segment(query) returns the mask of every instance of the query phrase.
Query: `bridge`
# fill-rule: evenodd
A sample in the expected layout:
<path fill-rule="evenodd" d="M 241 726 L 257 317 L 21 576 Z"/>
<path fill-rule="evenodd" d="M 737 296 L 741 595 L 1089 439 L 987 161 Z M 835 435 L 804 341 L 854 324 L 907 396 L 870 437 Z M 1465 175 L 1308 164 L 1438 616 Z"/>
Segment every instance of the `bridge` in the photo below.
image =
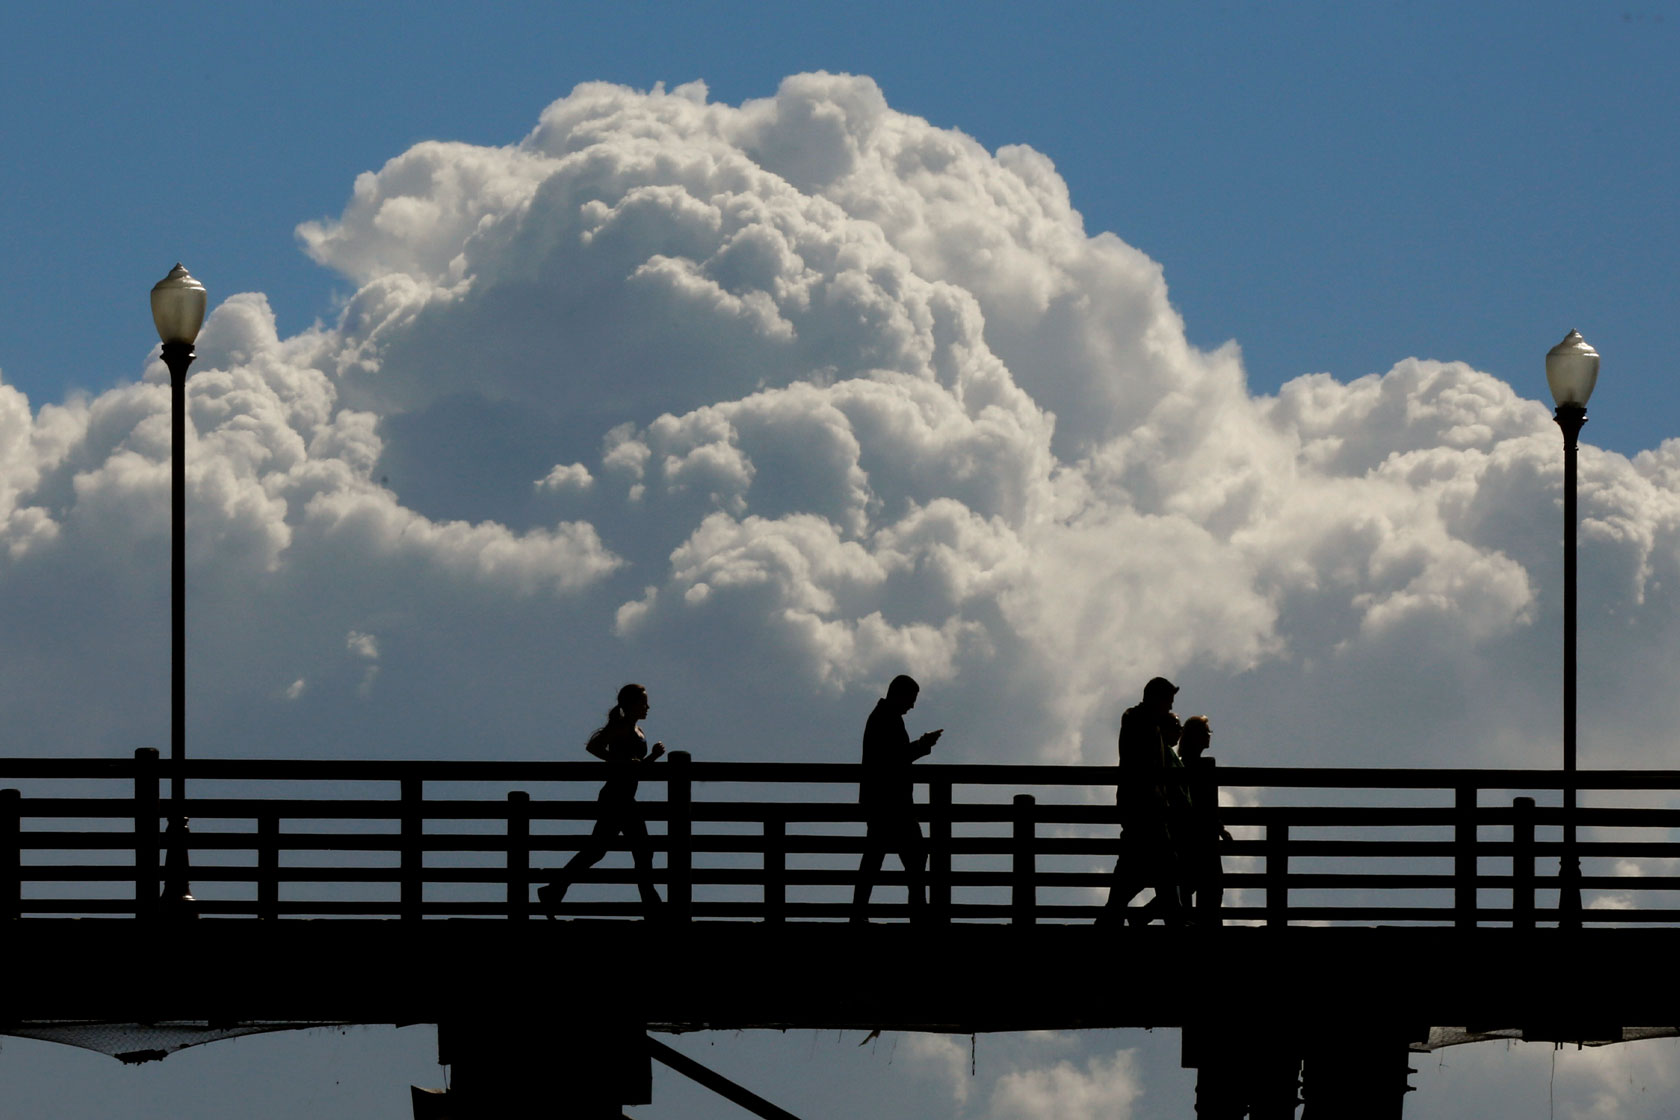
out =
<path fill-rule="evenodd" d="M 897 858 L 890 856 L 864 916 L 852 904 L 865 833 L 854 765 L 711 763 L 682 755 L 638 770 L 663 907 L 644 921 L 633 868 L 623 851 L 582 875 L 550 921 L 533 895 L 589 836 L 605 763 L 192 760 L 175 765 L 144 749 L 128 760 L 0 759 L 0 909 L 17 967 L 0 1002 L 0 1032 L 43 1035 L 78 1024 L 129 1024 L 142 1057 L 149 1024 L 198 1024 L 206 1035 L 288 1024 L 438 1022 L 441 1058 L 454 1066 L 458 1117 L 507 1106 L 497 1095 L 561 1076 L 583 1085 L 579 1115 L 612 1115 L 642 1092 L 647 1058 L 678 1061 L 645 1033 L 758 1027 L 968 1032 L 1149 1026 L 1183 1028 L 1186 1064 L 1202 1070 L 1204 1116 L 1241 1115 L 1223 1096 L 1246 1092 L 1258 1116 L 1293 1116 L 1300 1069 L 1310 1118 L 1401 1116 L 1407 1050 L 1450 1038 L 1498 1035 L 1599 1044 L 1668 1028 L 1680 989 L 1669 962 L 1680 945 L 1678 771 L 1584 771 L 1573 777 L 1584 905 L 1578 924 L 1559 908 L 1557 861 L 1565 852 L 1562 776 L 1554 771 L 1197 767 L 1185 773 L 1202 797 L 1222 792 L 1224 899 L 1190 928 L 1098 926 L 1118 848 L 1113 767 L 918 764 L 912 771 L 930 852 L 928 912 L 911 923 Z M 190 862 L 191 907 L 171 901 L 171 858 Z M 736 1085 L 714 1085 L 760 1115 L 785 1115 Z M 161 793 L 177 775 L 192 795 L 179 807 Z M 165 832 L 163 821 L 190 816 L 190 833 Z"/>

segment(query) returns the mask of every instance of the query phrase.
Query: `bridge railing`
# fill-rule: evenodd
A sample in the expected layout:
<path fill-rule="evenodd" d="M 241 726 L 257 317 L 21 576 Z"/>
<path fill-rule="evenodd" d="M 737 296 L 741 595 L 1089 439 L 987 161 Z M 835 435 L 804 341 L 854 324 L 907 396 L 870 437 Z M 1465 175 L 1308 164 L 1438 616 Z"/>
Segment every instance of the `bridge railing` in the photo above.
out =
<path fill-rule="evenodd" d="M 198 914 L 231 918 L 527 918 L 539 913 L 532 894 L 590 837 L 604 763 L 191 760 L 181 766 L 191 796 L 178 808 L 165 797 L 172 766 L 144 750 L 131 760 L 1 760 L 0 841 L 0 917 L 156 917 L 173 839 L 163 824 L 182 811 L 193 823 L 184 838 Z M 1541 771 L 1207 767 L 1185 773 L 1205 798 L 1219 791 L 1225 829 L 1222 921 L 1226 924 L 1545 925 L 1555 920 L 1563 815 L 1559 774 Z M 850 919 L 866 829 L 856 799 L 858 766 L 695 762 L 678 754 L 640 770 L 640 809 L 655 857 L 654 878 L 675 920 L 797 921 Z M 929 845 L 929 917 L 943 922 L 1079 923 L 1101 914 L 1119 847 L 1114 767 L 916 765 L 917 816 Z M 1577 828 L 1586 924 L 1680 924 L 1680 770 L 1578 773 Z M 635 869 L 620 836 L 611 855 L 578 877 L 557 916 L 579 918 L 639 917 Z M 904 872 L 890 852 L 870 900 L 870 918 L 906 918 Z"/>

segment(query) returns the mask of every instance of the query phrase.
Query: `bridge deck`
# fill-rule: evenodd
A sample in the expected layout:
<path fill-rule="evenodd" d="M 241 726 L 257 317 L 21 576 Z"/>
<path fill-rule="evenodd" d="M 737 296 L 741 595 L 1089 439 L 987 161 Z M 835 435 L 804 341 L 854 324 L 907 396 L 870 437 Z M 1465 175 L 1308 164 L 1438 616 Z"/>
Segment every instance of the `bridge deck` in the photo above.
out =
<path fill-rule="evenodd" d="M 4 1020 L 83 1019 L 118 1021 L 470 1022 L 488 1031 L 519 1030 L 530 1024 L 624 1015 L 663 1029 L 814 1028 L 968 1032 L 1219 1024 L 1271 1031 L 1334 1032 L 1376 1024 L 1470 1024 L 1592 1033 L 1590 1027 L 1666 1025 L 1680 1005 L 1680 974 L 1671 967 L 1680 931 L 1665 929 L 1540 930 L 1421 928 L 1264 928 L 1103 930 L 1089 925 L 963 925 L 939 928 L 893 924 L 697 922 L 680 928 L 645 922 L 317 921 L 155 923 L 118 920 L 36 920 L 13 923 L 6 937 L 15 966 L 0 1004 Z"/>

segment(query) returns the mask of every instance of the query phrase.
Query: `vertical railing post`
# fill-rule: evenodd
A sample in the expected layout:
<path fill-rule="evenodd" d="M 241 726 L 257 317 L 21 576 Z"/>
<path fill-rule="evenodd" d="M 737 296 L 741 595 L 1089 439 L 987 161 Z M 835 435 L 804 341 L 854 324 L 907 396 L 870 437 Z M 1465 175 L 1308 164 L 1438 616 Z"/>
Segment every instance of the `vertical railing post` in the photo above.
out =
<path fill-rule="evenodd" d="M 274 812 L 261 812 L 257 819 L 257 919 L 274 919 L 278 917 L 279 855 L 279 818 Z"/>
<path fill-rule="evenodd" d="M 1535 879 L 1534 824 L 1535 799 L 1530 797 L 1518 797 L 1513 800 L 1512 855 L 1512 898 L 1513 928 L 1531 930 L 1535 928 Z"/>
<path fill-rule="evenodd" d="M 16 920 L 21 915 L 21 792 L 17 789 L 2 789 L 0 793 L 0 920 Z"/>
<path fill-rule="evenodd" d="M 506 848 L 505 864 L 507 871 L 506 900 L 508 918 L 514 920 L 527 920 L 530 913 L 530 793 L 518 790 L 507 793 Z"/>
<path fill-rule="evenodd" d="M 157 768 L 159 752 L 156 748 L 137 748 L 135 752 L 136 766 L 134 784 L 135 825 L 134 854 L 135 880 L 135 914 L 137 918 L 155 917 L 160 890 L 159 795 Z"/>
<path fill-rule="evenodd" d="M 1288 879 L 1289 873 L 1289 841 L 1290 827 L 1287 822 L 1277 821 L 1266 823 L 1263 841 L 1265 856 L 1266 926 L 1271 927 L 1286 927 L 1288 923 L 1289 895 Z"/>
<path fill-rule="evenodd" d="M 404 920 L 420 920 L 423 907 L 423 781 L 418 778 L 402 778 L 400 784 L 401 793 L 400 886 L 400 917 Z"/>
<path fill-rule="evenodd" d="M 667 800 L 669 820 L 667 836 L 668 910 L 672 921 L 683 922 L 691 920 L 693 907 L 692 856 L 692 782 L 690 774 L 691 756 L 689 751 L 670 751 L 668 764 Z"/>
<path fill-rule="evenodd" d="M 1478 872 L 1476 806 L 1478 790 L 1472 785 L 1459 785 L 1455 791 L 1454 818 L 1454 925 L 1458 928 L 1474 928 L 1477 923 L 1476 911 L 1478 902 L 1477 877 Z"/>
<path fill-rule="evenodd" d="M 1036 863 L 1035 856 L 1036 798 L 1029 794 L 1016 794 L 1014 798 L 1012 862 L 1011 920 L 1017 926 L 1028 926 L 1036 923 Z"/>
<path fill-rule="evenodd" d="M 951 893 L 952 782 L 948 779 L 936 778 L 928 782 L 929 839 L 928 904 L 931 919 L 936 922 L 946 922 L 950 919 Z"/>
<path fill-rule="evenodd" d="M 768 923 L 779 923 L 785 920 L 786 908 L 786 849 L 786 819 L 781 813 L 768 810 L 763 823 L 763 920 Z"/>

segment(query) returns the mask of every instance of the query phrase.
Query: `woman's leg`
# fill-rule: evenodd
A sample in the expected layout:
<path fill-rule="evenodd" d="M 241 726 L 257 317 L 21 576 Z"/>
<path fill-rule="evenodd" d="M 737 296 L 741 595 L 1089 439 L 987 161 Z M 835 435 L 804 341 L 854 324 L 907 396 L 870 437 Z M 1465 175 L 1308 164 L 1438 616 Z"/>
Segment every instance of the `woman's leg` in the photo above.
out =
<path fill-rule="evenodd" d="M 636 814 L 627 814 L 619 823 L 620 830 L 628 840 L 638 875 L 638 888 L 641 900 L 649 916 L 653 916 L 664 904 L 652 882 L 653 862 L 650 838 L 643 818 Z"/>
<path fill-rule="evenodd" d="M 610 840 L 620 831 L 617 816 L 604 807 L 589 837 L 562 869 L 558 876 L 550 883 L 538 889 L 539 901 L 551 917 L 569 889 L 577 874 L 595 865 L 607 852 Z"/>

